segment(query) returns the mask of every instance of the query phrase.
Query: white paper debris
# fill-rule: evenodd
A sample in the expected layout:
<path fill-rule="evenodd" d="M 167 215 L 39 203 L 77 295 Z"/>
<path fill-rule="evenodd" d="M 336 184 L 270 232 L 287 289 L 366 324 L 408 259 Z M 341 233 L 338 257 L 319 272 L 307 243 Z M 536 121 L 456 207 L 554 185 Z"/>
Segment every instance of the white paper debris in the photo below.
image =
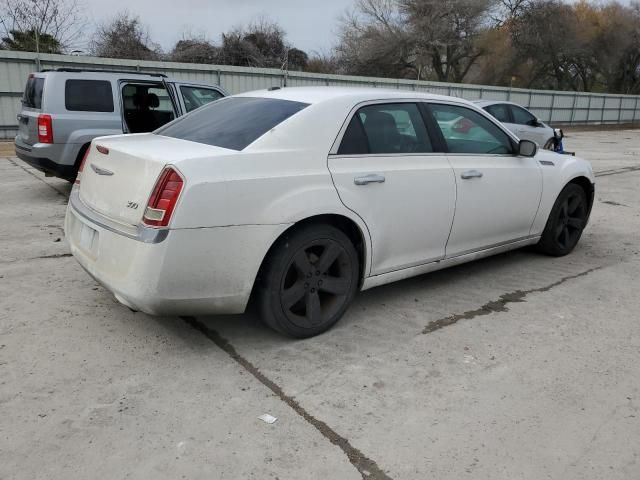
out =
<path fill-rule="evenodd" d="M 267 413 L 261 415 L 257 418 L 268 424 L 272 424 L 276 422 L 277 420 L 277 418 L 269 414 L 265 414 Z"/>

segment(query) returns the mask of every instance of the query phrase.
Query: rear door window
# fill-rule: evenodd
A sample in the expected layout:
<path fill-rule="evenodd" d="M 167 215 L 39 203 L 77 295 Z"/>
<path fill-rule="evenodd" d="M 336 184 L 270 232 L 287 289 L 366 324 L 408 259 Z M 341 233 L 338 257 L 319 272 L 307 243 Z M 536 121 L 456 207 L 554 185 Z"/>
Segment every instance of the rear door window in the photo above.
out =
<path fill-rule="evenodd" d="M 346 131 L 337 154 L 394 154 L 423 153 L 434 152 L 422 117 L 416 104 L 412 103 L 397 103 L 395 104 L 378 104 L 370 105 L 360 108 L 352 119 Z"/>
<path fill-rule="evenodd" d="M 38 109 L 42 109 L 42 98 L 44 83 L 45 79 L 40 77 L 30 76 L 27 81 L 22 101 L 24 107 Z"/>
<path fill-rule="evenodd" d="M 114 112 L 114 107 L 112 87 L 110 81 L 96 80 L 67 80 L 65 83 L 65 108 L 69 111 L 102 112 Z"/>
<path fill-rule="evenodd" d="M 242 150 L 265 133 L 298 112 L 305 108 L 309 104 L 279 99 L 256 97 L 228 97 L 209 104 L 155 131 L 156 134 L 236 150 Z"/>
<path fill-rule="evenodd" d="M 180 90 L 182 95 L 187 113 L 201 106 L 221 98 L 223 96 L 218 90 L 203 87 L 185 86 L 180 86 Z"/>
<path fill-rule="evenodd" d="M 360 118 L 356 113 L 352 118 L 345 132 L 338 150 L 338 155 L 350 155 L 369 154 L 369 146 L 367 137 L 361 122 Z"/>
<path fill-rule="evenodd" d="M 518 106 L 512 105 L 511 108 L 513 115 L 515 124 L 526 125 L 533 125 L 536 119 L 533 115 L 526 110 Z"/>

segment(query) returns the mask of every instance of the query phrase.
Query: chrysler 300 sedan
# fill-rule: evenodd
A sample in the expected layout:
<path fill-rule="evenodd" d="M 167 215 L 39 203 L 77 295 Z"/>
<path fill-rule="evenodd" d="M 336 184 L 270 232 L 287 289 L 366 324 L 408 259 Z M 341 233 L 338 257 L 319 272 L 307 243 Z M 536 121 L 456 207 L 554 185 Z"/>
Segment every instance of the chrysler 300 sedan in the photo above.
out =
<path fill-rule="evenodd" d="M 151 133 L 97 138 L 88 150 L 68 206 L 65 229 L 74 257 L 125 306 L 151 314 L 189 315 L 244 312 L 251 299 L 265 324 L 292 337 L 308 337 L 323 332 L 341 318 L 358 291 L 531 244 L 546 254 L 561 256 L 573 251 L 588 220 L 594 194 L 594 176 L 588 161 L 539 150 L 533 141 L 520 141 L 484 110 L 461 99 L 410 92 L 369 89 L 317 87 L 279 89 L 246 93 L 222 99 L 176 120 Z M 449 128 L 452 116 L 465 118 L 474 129 Z"/>

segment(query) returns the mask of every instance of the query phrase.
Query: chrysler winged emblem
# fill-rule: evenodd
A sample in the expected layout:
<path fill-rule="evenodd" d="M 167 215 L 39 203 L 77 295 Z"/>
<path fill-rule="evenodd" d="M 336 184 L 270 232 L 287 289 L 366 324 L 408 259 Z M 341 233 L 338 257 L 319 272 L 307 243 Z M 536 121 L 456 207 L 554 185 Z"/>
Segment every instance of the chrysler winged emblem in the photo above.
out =
<path fill-rule="evenodd" d="M 100 167 L 99 167 L 92 163 L 90 166 L 94 171 L 96 174 L 101 175 L 111 176 L 115 173 L 111 171 Z"/>

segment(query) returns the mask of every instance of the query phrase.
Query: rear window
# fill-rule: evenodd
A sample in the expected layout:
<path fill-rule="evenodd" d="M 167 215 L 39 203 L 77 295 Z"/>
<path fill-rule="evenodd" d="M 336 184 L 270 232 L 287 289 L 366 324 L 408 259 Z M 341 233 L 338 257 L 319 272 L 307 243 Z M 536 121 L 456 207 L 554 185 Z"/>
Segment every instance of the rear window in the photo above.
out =
<path fill-rule="evenodd" d="M 293 115 L 305 108 L 309 104 L 279 99 L 247 97 L 229 97 L 209 104 L 155 131 L 156 134 L 235 150 L 242 150 L 265 133 Z"/>
<path fill-rule="evenodd" d="M 508 110 L 508 106 L 505 104 L 497 104 L 485 107 L 485 110 L 501 122 L 506 123 L 510 123 L 510 119 Z"/>
<path fill-rule="evenodd" d="M 26 85 L 22 103 L 25 107 L 32 108 L 40 109 L 42 105 L 42 98 L 44 82 L 44 78 L 33 77 L 29 77 Z"/>
<path fill-rule="evenodd" d="M 110 112 L 114 111 L 112 87 L 110 82 L 101 80 L 67 80 L 65 84 L 65 106 L 66 110 L 71 111 Z"/>

